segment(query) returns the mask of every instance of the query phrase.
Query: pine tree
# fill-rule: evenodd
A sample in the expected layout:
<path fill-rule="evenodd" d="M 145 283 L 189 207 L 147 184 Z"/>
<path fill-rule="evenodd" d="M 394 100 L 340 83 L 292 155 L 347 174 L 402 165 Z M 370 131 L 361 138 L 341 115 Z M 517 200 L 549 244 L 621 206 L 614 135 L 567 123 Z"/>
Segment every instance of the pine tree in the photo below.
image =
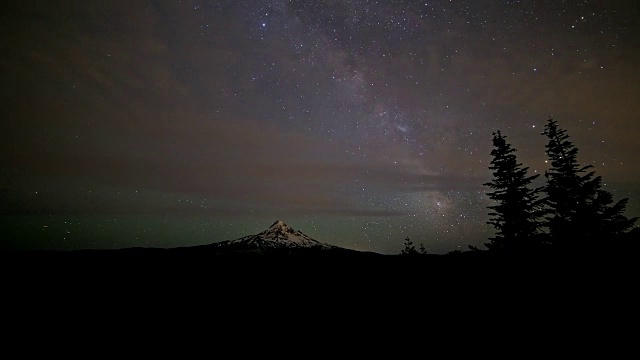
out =
<path fill-rule="evenodd" d="M 623 215 L 628 199 L 622 199 L 613 205 L 613 196 L 608 192 L 601 189 L 602 181 L 601 176 L 595 176 L 592 165 L 581 166 L 577 160 L 578 149 L 569 139 L 566 130 L 559 128 L 557 121 L 549 119 L 543 133 L 548 139 L 545 151 L 550 161 L 551 168 L 545 172 L 547 183 L 544 189 L 547 196 L 546 203 L 550 211 L 546 219 L 549 230 L 551 242 L 557 250 L 564 251 L 578 250 L 585 247 L 592 249 L 596 241 L 601 241 L 608 237 L 616 237 L 625 233 L 632 227 L 637 218 L 629 219 Z"/>
<path fill-rule="evenodd" d="M 422 243 L 420 244 L 419 253 L 422 255 L 426 255 L 428 253 L 426 249 Z"/>
<path fill-rule="evenodd" d="M 493 173 L 493 180 L 484 184 L 494 191 L 486 193 L 490 199 L 494 200 L 495 204 L 488 207 L 491 211 L 488 223 L 494 226 L 496 230 L 495 236 L 490 238 L 490 242 L 485 244 L 489 250 L 511 253 L 517 252 L 530 251 L 538 248 L 540 244 L 540 231 L 544 215 L 543 206 L 543 200 L 539 199 L 542 188 L 530 188 L 531 184 L 539 175 L 527 176 L 528 168 L 517 162 L 516 151 L 506 140 L 506 136 L 499 131 L 493 134 L 493 144 L 494 148 L 491 152 L 493 159 L 489 168 Z"/>
<path fill-rule="evenodd" d="M 403 242 L 404 248 L 401 252 L 400 255 L 417 255 L 418 253 L 413 243 L 408 236 L 407 238 L 406 236 L 404 244 Z"/>

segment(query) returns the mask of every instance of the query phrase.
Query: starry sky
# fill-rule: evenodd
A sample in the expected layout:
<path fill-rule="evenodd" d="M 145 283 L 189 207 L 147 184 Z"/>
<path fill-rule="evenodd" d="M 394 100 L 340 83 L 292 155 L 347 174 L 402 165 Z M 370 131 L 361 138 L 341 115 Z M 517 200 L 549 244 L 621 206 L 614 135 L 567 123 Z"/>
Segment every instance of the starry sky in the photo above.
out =
<path fill-rule="evenodd" d="M 626 216 L 640 216 L 640 119 L 640 3 L 636 1 L 442 1 L 360 0 L 294 1 L 280 0 L 214 1 L 10 1 L 0 5 L 2 130 L 0 136 L 0 221 L 3 249 L 58 249 L 190 246 L 237 238 L 262 231 L 278 219 L 320 241 L 355 249 L 391 254 L 400 252 L 405 236 L 434 254 L 483 244 L 491 234 L 484 183 L 490 179 L 491 133 L 501 129 L 531 173 L 543 173 L 546 168 L 542 130 L 550 115 L 565 128 L 580 151 L 578 161 L 593 166 L 615 198 L 630 197 Z"/>

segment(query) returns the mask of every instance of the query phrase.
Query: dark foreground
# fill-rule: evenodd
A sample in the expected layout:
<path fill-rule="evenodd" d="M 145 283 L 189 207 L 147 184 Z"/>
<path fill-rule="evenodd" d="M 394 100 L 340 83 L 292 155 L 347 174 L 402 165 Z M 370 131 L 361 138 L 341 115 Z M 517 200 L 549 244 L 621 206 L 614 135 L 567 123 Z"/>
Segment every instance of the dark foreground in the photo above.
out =
<path fill-rule="evenodd" d="M 405 276 L 413 276 L 413 271 L 444 270 L 470 277 L 484 277 L 481 271 L 496 271 L 503 272 L 502 276 L 514 276 L 516 271 L 545 273 L 560 268 L 582 270 L 588 269 L 602 271 L 623 266 L 637 266 L 635 252 L 572 253 L 562 254 L 544 253 L 512 255 L 497 254 L 485 251 L 468 251 L 445 254 L 401 255 L 388 255 L 344 249 L 336 249 L 329 251 L 320 251 L 309 249 L 258 249 L 223 251 L 205 247 L 187 247 L 183 248 L 129 248 L 113 250 L 37 251 L 0 251 L 0 265 L 9 268 L 9 274 L 19 269 L 26 272 L 44 267 L 51 272 L 67 269 L 81 270 L 90 269 L 106 269 L 116 272 L 123 269 L 147 268 L 162 271 L 181 271 L 191 269 L 233 269 L 239 272 L 250 272 L 255 276 L 263 276 L 268 269 L 287 268 L 287 275 L 293 275 L 302 270 L 320 274 L 329 274 L 335 270 L 382 272 L 406 272 Z M 447 274 L 439 272 L 428 276 L 446 276 Z"/>
<path fill-rule="evenodd" d="M 57 314 L 80 313 L 89 319 L 115 311 L 136 320 L 143 313 L 152 314 L 157 321 L 163 321 L 168 313 L 190 314 L 190 319 L 200 319 L 203 314 L 211 314 L 215 320 L 230 316 L 234 319 L 267 315 L 275 318 L 294 317 L 300 320 L 340 313 L 349 314 L 340 318 L 340 324 L 350 322 L 354 313 L 376 321 L 385 312 L 411 320 L 416 316 L 466 317 L 472 314 L 492 314 L 491 308 L 513 309 L 520 314 L 524 303 L 534 304 L 533 308 L 566 311 L 567 306 L 584 308 L 584 304 L 601 298 L 629 301 L 634 299 L 638 262 L 631 258 L 603 254 L 586 257 L 541 255 L 514 257 L 496 256 L 488 253 L 466 252 L 456 254 L 404 256 L 354 252 L 278 254 L 260 255 L 254 252 L 221 254 L 214 252 L 132 248 L 120 250 L 0 252 L 0 270 L 4 276 L 2 288 L 7 309 L 15 316 L 34 313 Z"/>

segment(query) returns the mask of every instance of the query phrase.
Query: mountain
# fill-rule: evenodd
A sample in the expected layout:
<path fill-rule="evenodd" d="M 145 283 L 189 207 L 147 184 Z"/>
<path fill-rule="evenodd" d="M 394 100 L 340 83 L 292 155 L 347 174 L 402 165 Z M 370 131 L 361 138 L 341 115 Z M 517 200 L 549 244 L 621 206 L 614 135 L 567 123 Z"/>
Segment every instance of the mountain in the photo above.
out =
<path fill-rule="evenodd" d="M 90 249 L 66 251 L 58 250 L 37 250 L 17 253 L 27 256 L 46 256 L 57 255 L 71 257 L 84 257 L 88 258 L 107 257 L 122 255 L 134 258 L 138 258 L 151 255 L 155 258 L 169 257 L 185 255 L 207 258 L 212 255 L 310 255 L 314 256 L 319 255 L 357 256 L 364 255 L 371 256 L 382 255 L 378 253 L 353 250 L 317 241 L 300 231 L 294 229 L 281 221 L 276 221 L 266 230 L 257 234 L 243 237 L 237 239 L 196 246 L 190 246 L 171 248 L 133 247 L 118 249 Z"/>
<path fill-rule="evenodd" d="M 322 255 L 326 254 L 337 255 L 379 255 L 375 253 L 358 251 L 320 242 L 312 238 L 298 230 L 296 230 L 279 220 L 275 222 L 266 230 L 257 234 L 211 244 L 186 248 L 181 249 L 192 251 L 213 252 L 219 254 L 245 254 L 268 255 Z"/>

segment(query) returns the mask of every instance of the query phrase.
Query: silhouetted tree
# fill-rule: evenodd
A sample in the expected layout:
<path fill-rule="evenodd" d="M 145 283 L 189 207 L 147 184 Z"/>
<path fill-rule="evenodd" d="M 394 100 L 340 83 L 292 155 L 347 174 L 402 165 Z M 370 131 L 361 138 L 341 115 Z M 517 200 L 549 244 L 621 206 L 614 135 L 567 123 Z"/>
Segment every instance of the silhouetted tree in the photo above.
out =
<path fill-rule="evenodd" d="M 420 244 L 419 253 L 422 255 L 426 255 L 427 253 L 427 251 L 423 244 L 422 243 Z"/>
<path fill-rule="evenodd" d="M 468 245 L 468 249 L 473 252 L 475 252 L 484 251 L 482 250 L 477 247 L 472 245 Z"/>
<path fill-rule="evenodd" d="M 412 241 L 411 241 L 409 237 L 407 237 L 406 236 L 404 244 L 403 242 L 404 248 L 401 252 L 400 255 L 418 255 L 418 251 L 416 250 L 414 245 Z"/>
<path fill-rule="evenodd" d="M 613 205 L 613 196 L 608 192 L 601 189 L 602 183 L 601 176 L 595 176 L 592 165 L 580 166 L 577 160 L 578 150 L 569 139 L 566 130 L 560 128 L 555 120 L 549 119 L 543 133 L 548 139 L 545 151 L 550 161 L 551 168 L 545 172 L 547 183 L 544 189 L 547 195 L 546 203 L 550 210 L 549 214 L 546 219 L 552 245 L 559 250 L 570 251 L 585 247 L 592 247 L 597 240 L 603 240 L 607 237 L 617 237 L 630 229 L 638 218 L 628 219 L 623 215 L 628 199 L 624 198 Z"/>
<path fill-rule="evenodd" d="M 506 137 L 499 131 L 493 134 L 493 148 L 491 152 L 493 159 L 490 164 L 489 169 L 493 171 L 493 181 L 483 184 L 494 190 L 486 194 L 496 203 L 488 207 L 491 211 L 488 223 L 494 226 L 496 233 L 485 246 L 490 250 L 510 253 L 528 251 L 538 248 L 540 240 L 540 230 L 543 224 L 542 220 L 544 216 L 543 201 L 539 198 L 542 188 L 530 188 L 531 184 L 539 175 L 527 176 L 527 168 L 518 162 L 515 154 L 516 150 L 506 141 Z"/>

